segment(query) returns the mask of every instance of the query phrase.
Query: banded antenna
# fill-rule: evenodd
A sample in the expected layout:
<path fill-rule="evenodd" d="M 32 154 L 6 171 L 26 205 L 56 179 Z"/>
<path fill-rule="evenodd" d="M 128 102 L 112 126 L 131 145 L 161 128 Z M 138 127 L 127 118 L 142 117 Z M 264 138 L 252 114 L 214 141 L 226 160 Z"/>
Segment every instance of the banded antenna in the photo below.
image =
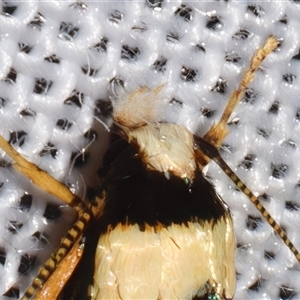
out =
<path fill-rule="evenodd" d="M 194 136 L 195 146 L 201 150 L 201 155 L 204 154 L 211 159 L 217 163 L 220 167 L 238 188 L 240 190 L 247 196 L 256 208 L 270 225 L 282 240 L 288 247 L 294 255 L 300 264 L 300 254 L 295 246 L 288 237 L 284 230 L 281 227 L 273 218 L 266 209 L 260 201 L 234 172 L 223 159 L 220 154 L 217 148 L 212 145 L 206 141 L 202 138 Z"/>
<path fill-rule="evenodd" d="M 278 41 L 274 36 L 270 36 L 263 47 L 259 48 L 257 52 L 254 55 L 250 63 L 250 66 L 244 75 L 237 89 L 233 92 L 221 118 L 217 124 L 212 126 L 209 131 L 205 134 L 203 138 L 196 136 L 194 138 L 196 149 L 196 156 L 201 169 L 208 163 L 210 159 L 214 160 L 238 188 L 240 190 L 246 195 L 261 214 L 291 251 L 300 263 L 300 253 L 288 237 L 286 233 L 267 211 L 260 201 L 234 172 L 223 159 L 220 154 L 218 149 L 219 149 L 223 141 L 229 132 L 226 126 L 230 116 L 235 107 L 242 97 L 247 87 L 254 77 L 254 74 L 264 60 L 271 52 L 275 50 L 278 45 Z"/>

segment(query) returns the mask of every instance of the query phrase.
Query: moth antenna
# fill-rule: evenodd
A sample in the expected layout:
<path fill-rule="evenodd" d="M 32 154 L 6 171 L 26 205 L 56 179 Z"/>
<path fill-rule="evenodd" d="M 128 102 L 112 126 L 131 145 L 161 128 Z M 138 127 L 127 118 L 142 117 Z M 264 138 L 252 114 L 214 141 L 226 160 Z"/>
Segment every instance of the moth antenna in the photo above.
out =
<path fill-rule="evenodd" d="M 76 242 L 70 252 L 67 258 L 61 262 L 55 270 L 51 277 L 47 280 L 41 289 L 39 289 L 35 296 L 35 300 L 55 299 L 59 298 L 60 292 L 61 294 L 62 289 L 73 273 L 79 263 L 84 251 L 85 245 L 85 237 L 83 237 Z M 57 278 L 61 278 L 60 284 L 57 284 Z"/>
<path fill-rule="evenodd" d="M 201 156 L 205 155 L 216 162 L 220 167 L 232 181 L 250 200 L 256 208 L 270 225 L 281 239 L 284 242 L 294 255 L 300 264 L 300 253 L 292 242 L 288 237 L 285 231 L 281 227 L 273 218 L 266 209 L 261 202 L 250 190 L 222 158 L 217 148 L 202 138 L 194 135 L 195 146 L 197 147 L 195 151 L 196 156 Z"/>
<path fill-rule="evenodd" d="M 36 185 L 48 193 L 64 201 L 66 204 L 71 205 L 75 197 L 67 187 L 55 179 L 32 163 L 28 161 L 20 154 L 0 135 L 0 148 L 9 156 L 16 162 L 12 164 L 13 167 L 24 175 L 32 181 Z"/>
<path fill-rule="evenodd" d="M 256 53 L 252 57 L 249 68 L 246 71 L 237 89 L 233 91 L 231 96 L 219 122 L 211 127 L 209 131 L 205 134 L 203 138 L 207 141 L 214 146 L 219 149 L 224 139 L 228 135 L 229 131 L 226 126 L 231 115 L 234 109 L 237 104 L 241 99 L 248 85 L 252 82 L 254 78 L 254 74 L 264 60 L 278 45 L 278 41 L 275 36 L 270 36 L 264 45 L 258 49 Z"/>

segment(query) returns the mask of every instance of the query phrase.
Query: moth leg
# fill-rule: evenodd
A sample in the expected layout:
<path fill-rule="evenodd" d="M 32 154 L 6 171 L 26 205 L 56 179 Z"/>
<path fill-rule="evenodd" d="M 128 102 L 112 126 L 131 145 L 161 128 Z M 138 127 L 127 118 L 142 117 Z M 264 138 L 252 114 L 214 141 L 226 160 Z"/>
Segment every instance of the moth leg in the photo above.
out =
<path fill-rule="evenodd" d="M 262 47 L 258 49 L 252 58 L 251 62 L 249 67 L 245 73 L 238 87 L 232 94 L 221 118 L 219 122 L 211 127 L 209 131 L 205 134 L 203 138 L 207 141 L 214 146 L 219 149 L 223 141 L 230 131 L 227 128 L 227 123 L 229 118 L 238 102 L 240 101 L 247 87 L 252 81 L 254 78 L 254 74 L 261 64 L 266 57 L 278 46 L 278 41 L 274 36 L 270 36 Z"/>

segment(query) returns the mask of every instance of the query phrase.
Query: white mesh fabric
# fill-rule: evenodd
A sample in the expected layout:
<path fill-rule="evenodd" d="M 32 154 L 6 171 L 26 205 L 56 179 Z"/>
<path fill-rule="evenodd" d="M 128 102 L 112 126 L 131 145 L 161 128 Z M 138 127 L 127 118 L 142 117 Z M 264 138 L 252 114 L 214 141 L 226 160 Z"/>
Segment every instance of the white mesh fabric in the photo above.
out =
<path fill-rule="evenodd" d="M 263 195 L 263 203 L 275 219 L 284 227 L 292 241 L 300 248 L 299 220 L 299 165 L 300 109 L 299 94 L 300 4 L 296 1 L 253 2 L 239 1 L 232 2 L 194 1 L 144 1 L 121 2 L 4 2 L 0 4 L 0 111 L 0 133 L 23 155 L 59 180 L 71 182 L 80 195 L 95 184 L 95 172 L 100 165 L 108 134 L 97 119 L 106 119 L 109 80 L 116 77 L 124 81 L 126 91 L 130 92 L 142 85 L 153 87 L 166 83 L 165 101 L 171 103 L 161 114 L 162 119 L 186 125 L 193 132 L 203 135 L 220 116 L 233 90 L 237 85 L 253 54 L 269 35 L 274 35 L 283 42 L 278 50 L 267 58 L 244 98 L 235 111 L 229 126 L 231 132 L 224 142 L 222 156 L 235 171 L 257 195 Z M 57 209 L 58 201 L 39 190 L 10 167 L 10 159 L 1 152 L 0 183 L 0 295 L 4 298 L 21 296 L 39 266 L 57 244 L 64 229 L 74 216 L 69 209 L 60 206 L 61 216 Z M 219 168 L 211 163 L 207 171 L 220 194 L 229 206 L 233 216 L 237 241 L 236 269 L 239 274 L 235 299 L 300 299 L 300 277 L 299 266 L 291 253 L 242 193 L 237 191 Z M 79 167 L 79 173 L 69 173 L 74 158 L 83 148 L 87 148 L 89 158 L 85 167 Z M 36 261 L 34 269 L 30 270 L 30 261 Z M 94 134 L 86 134 L 93 129 Z"/>

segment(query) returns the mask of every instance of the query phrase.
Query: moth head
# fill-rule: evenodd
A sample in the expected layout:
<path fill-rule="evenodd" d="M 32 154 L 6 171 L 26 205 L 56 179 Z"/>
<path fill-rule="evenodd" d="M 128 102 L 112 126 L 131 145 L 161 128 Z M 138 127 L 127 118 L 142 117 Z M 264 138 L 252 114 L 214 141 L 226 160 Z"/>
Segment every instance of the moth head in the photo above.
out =
<path fill-rule="evenodd" d="M 161 85 L 151 89 L 144 86 L 139 88 L 128 94 L 124 93 L 124 88 L 117 89 L 116 98 L 112 100 L 113 106 L 113 115 L 114 121 L 121 130 L 127 140 L 137 148 L 139 156 L 146 165 L 148 169 L 164 173 L 168 179 L 171 174 L 190 182 L 193 180 L 196 167 L 194 155 L 193 135 L 183 126 L 169 123 L 163 123 L 161 119 L 161 112 L 166 104 L 165 98 L 162 92 L 165 85 Z"/>
<path fill-rule="evenodd" d="M 161 118 L 161 112 L 165 105 L 164 96 L 161 92 L 165 85 L 160 85 L 153 89 L 143 86 L 135 90 L 128 94 L 123 87 L 116 87 L 115 92 L 115 97 L 112 98 L 113 108 L 113 116 L 115 123 L 123 127 L 131 129 L 137 128 L 147 124 L 154 124 L 159 122 Z"/>

